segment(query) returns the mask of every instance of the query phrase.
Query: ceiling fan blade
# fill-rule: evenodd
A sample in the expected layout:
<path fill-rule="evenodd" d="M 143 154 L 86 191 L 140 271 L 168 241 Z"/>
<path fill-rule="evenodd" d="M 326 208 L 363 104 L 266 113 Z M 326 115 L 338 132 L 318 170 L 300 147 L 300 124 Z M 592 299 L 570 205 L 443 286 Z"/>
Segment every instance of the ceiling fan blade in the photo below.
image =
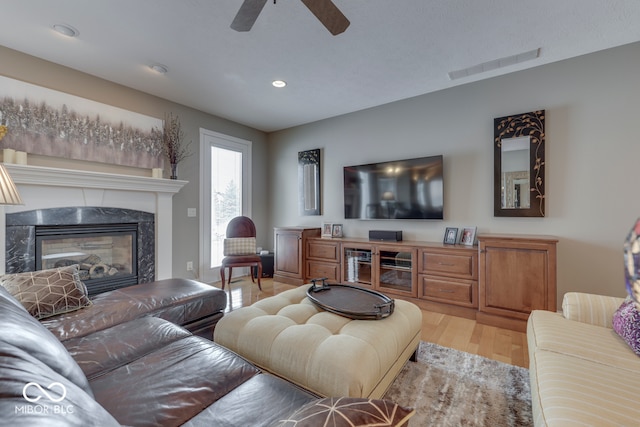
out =
<path fill-rule="evenodd" d="M 263 8 L 267 0 L 245 0 L 239 10 L 230 26 L 233 29 L 237 31 L 245 32 L 250 30 L 254 24 Z"/>
<path fill-rule="evenodd" d="M 329 31 L 334 35 L 343 33 L 350 24 L 350 22 L 331 0 L 301 0 L 305 5 Z"/>

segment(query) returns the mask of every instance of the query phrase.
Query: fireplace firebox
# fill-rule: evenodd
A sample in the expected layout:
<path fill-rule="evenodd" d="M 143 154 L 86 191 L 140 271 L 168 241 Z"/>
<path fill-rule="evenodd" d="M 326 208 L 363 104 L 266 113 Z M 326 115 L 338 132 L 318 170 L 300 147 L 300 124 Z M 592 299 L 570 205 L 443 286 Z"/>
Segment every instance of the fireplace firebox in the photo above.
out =
<path fill-rule="evenodd" d="M 138 283 L 136 254 L 137 250 L 137 224 L 102 224 L 101 225 L 55 226 L 36 227 L 36 270 L 62 267 L 77 264 L 79 268 L 80 277 L 92 294 L 103 292 Z"/>

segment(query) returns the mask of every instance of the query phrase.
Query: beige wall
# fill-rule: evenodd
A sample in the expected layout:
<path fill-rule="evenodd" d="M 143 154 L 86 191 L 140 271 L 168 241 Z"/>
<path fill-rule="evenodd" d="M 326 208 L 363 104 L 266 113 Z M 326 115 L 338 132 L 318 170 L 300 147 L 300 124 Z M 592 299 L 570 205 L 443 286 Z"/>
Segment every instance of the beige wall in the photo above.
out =
<path fill-rule="evenodd" d="M 405 240 L 442 240 L 445 227 L 477 226 L 479 233 L 511 233 L 550 234 L 558 237 L 558 295 L 574 290 L 621 296 L 625 294 L 622 264 L 622 242 L 640 212 L 638 169 L 640 165 L 640 134 L 638 130 L 640 109 L 640 42 L 618 48 L 458 87 L 275 133 L 269 136 L 271 163 L 278 166 L 272 170 L 270 222 L 275 226 L 298 225 L 319 226 L 323 221 L 344 223 L 344 233 L 349 236 L 366 237 L 369 229 L 398 229 L 404 232 Z M 443 154 L 445 161 L 445 221 L 369 221 L 343 220 L 342 168 L 347 165 L 431 155 Z M 493 213 L 493 118 L 546 108 L 547 158 L 547 216 L 543 218 L 494 218 Z M 323 216 L 299 217 L 297 203 L 297 151 L 322 147 Z"/>
<path fill-rule="evenodd" d="M 252 178 L 254 211 L 267 204 L 267 166 L 263 160 L 267 155 L 266 135 L 259 131 L 177 104 L 83 73 L 26 55 L 0 46 L 0 75 L 6 76 L 154 117 L 162 118 L 170 112 L 179 116 L 187 141 L 192 141 L 192 150 L 194 154 L 178 166 L 178 178 L 190 182 L 174 198 L 173 218 L 174 222 L 173 233 L 173 274 L 177 277 L 194 277 L 186 271 L 186 261 L 193 261 L 197 267 L 199 258 L 199 218 L 187 218 L 187 207 L 199 208 L 199 130 L 203 128 L 224 134 L 251 141 L 254 163 Z M 107 172 L 149 176 L 150 171 L 97 163 L 71 161 L 66 159 L 30 156 L 29 163 L 34 165 L 76 169 L 87 169 Z M 266 215 L 258 213 L 254 217 L 259 232 L 258 242 L 267 242 L 270 237 L 270 227 L 266 221 Z"/>

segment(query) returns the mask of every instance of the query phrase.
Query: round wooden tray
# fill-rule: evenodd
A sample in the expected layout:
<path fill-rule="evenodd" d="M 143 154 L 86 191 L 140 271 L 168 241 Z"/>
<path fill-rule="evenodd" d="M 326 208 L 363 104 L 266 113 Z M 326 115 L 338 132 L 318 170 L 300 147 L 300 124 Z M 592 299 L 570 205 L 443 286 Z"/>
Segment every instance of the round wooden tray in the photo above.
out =
<path fill-rule="evenodd" d="M 315 283 L 307 289 L 307 297 L 315 304 L 321 308 L 327 311 L 350 318 L 360 320 L 377 320 L 385 318 L 391 315 L 394 310 L 394 300 L 379 292 L 345 284 L 327 284 L 323 281 L 321 286 Z"/>

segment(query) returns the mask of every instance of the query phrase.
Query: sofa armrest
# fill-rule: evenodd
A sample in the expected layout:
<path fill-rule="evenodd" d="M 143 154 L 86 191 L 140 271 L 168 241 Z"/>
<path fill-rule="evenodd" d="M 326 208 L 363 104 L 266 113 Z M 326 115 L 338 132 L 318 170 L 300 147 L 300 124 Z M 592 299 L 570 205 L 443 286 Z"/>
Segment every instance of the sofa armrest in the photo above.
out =
<path fill-rule="evenodd" d="M 612 328 L 612 317 L 614 313 L 620 306 L 625 299 L 623 298 L 576 292 L 569 292 L 564 295 L 562 306 L 563 316 L 567 319 L 604 327 Z"/>

